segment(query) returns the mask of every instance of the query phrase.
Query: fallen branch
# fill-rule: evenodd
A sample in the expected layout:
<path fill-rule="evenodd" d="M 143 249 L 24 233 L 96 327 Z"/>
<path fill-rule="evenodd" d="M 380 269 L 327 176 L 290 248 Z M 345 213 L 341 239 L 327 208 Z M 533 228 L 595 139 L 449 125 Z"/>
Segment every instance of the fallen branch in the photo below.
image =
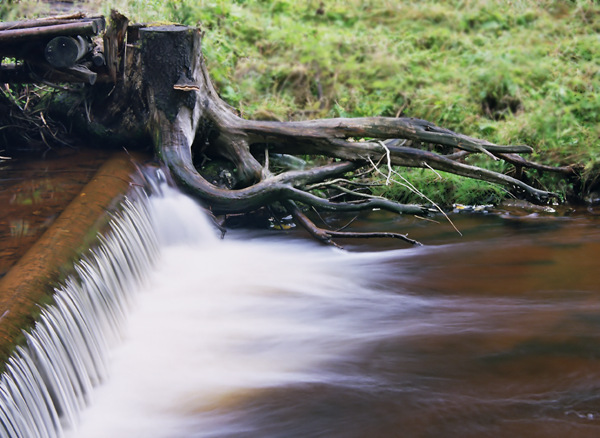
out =
<path fill-rule="evenodd" d="M 335 246 L 341 248 L 337 243 L 332 240 L 334 238 L 353 238 L 357 239 L 374 238 L 389 238 L 398 239 L 410 244 L 419 246 L 423 245 L 419 242 L 409 238 L 405 234 L 386 232 L 352 232 L 344 231 L 326 230 L 316 226 L 301 210 L 293 201 L 289 200 L 284 202 L 285 207 L 294 218 L 296 222 L 309 232 L 315 238 L 322 243 Z"/>

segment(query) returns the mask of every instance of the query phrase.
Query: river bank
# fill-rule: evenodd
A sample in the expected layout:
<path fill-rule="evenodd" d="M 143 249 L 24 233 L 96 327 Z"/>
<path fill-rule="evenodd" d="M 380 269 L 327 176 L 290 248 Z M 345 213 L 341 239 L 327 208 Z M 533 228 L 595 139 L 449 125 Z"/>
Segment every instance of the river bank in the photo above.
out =
<path fill-rule="evenodd" d="M 600 5 L 591 1 L 566 2 L 551 0 L 538 2 L 462 1 L 388 2 L 381 0 L 320 3 L 316 1 L 300 3 L 284 0 L 273 3 L 252 0 L 243 2 L 129 1 L 114 0 L 107 2 L 86 2 L 73 5 L 106 16 L 114 6 L 134 21 L 174 22 L 200 26 L 205 32 L 203 47 L 208 69 L 221 96 L 248 118 L 267 120 L 302 120 L 325 117 L 406 116 L 422 118 L 449 129 L 500 144 L 526 144 L 535 148 L 531 159 L 547 165 L 578 166 L 579 178 L 564 179 L 548 173 L 526 172 L 527 182 L 559 194 L 563 199 L 576 198 L 584 202 L 597 202 L 600 171 L 598 145 L 600 118 L 600 77 L 595 60 L 599 57 L 597 36 Z M 440 204 L 481 204 L 507 196 L 504 191 L 493 184 L 474 182 L 461 191 L 466 181 L 443 173 L 402 168 L 402 174 L 426 197 Z M 0 12 L 0 16 L 13 19 L 32 14 L 45 3 L 21 1 L 19 7 Z M 424 202 L 422 198 L 398 184 L 385 188 L 388 195 L 404 202 Z M 513 175 L 519 170 L 480 156 L 471 156 L 468 162 Z"/>

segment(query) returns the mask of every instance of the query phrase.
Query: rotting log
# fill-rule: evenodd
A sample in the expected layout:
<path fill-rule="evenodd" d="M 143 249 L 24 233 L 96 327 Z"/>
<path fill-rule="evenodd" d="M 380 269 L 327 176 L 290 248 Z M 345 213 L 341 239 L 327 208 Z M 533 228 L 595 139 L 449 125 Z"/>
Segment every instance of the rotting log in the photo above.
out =
<path fill-rule="evenodd" d="M 109 219 L 108 212 L 116 206 L 128 189 L 132 176 L 136 171 L 135 162 L 141 159 L 140 155 L 133 155 L 120 152 L 109 159 L 41 237 L 0 280 L 0 364 L 4 363 L 16 345 L 22 340 L 23 330 L 32 327 L 42 305 L 51 301 L 54 288 L 62 275 L 66 274 L 83 251 L 91 246 L 100 230 L 107 224 Z"/>
<path fill-rule="evenodd" d="M 95 84 L 99 72 L 104 75 L 102 57 L 98 57 L 98 53 L 102 52 L 99 39 L 93 38 L 104 32 L 106 24 L 104 17 L 86 17 L 81 14 L 53 17 L 22 22 L 3 23 L 0 27 L 0 57 L 18 59 L 18 65 L 0 65 L 0 83 L 47 83 L 82 82 L 88 84 Z M 89 70 L 92 66 L 96 71 Z"/>

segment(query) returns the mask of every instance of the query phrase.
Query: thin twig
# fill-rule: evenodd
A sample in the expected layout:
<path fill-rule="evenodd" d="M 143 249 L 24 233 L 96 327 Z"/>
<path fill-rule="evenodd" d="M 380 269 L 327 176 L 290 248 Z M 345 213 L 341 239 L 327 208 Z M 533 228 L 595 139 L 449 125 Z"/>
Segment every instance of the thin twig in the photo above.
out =
<path fill-rule="evenodd" d="M 344 238 L 393 238 L 402 240 L 412 245 L 419 246 L 424 246 L 419 241 L 412 239 L 408 238 L 407 235 L 402 234 L 398 233 L 384 232 L 346 232 L 326 231 L 331 237 Z"/>
<path fill-rule="evenodd" d="M 319 183 L 311 185 L 305 188 L 305 190 L 309 191 L 317 189 L 323 187 L 334 185 L 342 182 L 347 184 L 352 185 L 363 187 L 370 187 L 381 186 L 384 184 L 376 183 L 369 183 L 352 181 L 344 178 L 337 178 L 330 181 L 326 181 Z"/>
<path fill-rule="evenodd" d="M 443 180 L 444 179 L 442 175 L 434 169 L 426 162 L 423 162 L 424 166 L 434 172 L 437 176 L 439 180 Z"/>
<path fill-rule="evenodd" d="M 462 234 L 457 228 L 452 221 L 444 211 L 434 202 L 417 189 L 413 184 L 409 182 L 406 178 L 396 171 L 392 169 L 392 172 L 400 177 L 406 183 L 403 183 L 394 179 L 390 179 L 393 181 L 408 189 L 419 196 L 425 199 L 433 205 L 447 220 L 458 234 L 462 237 Z M 370 158 L 369 159 L 370 163 L 374 166 L 375 170 L 382 175 L 385 176 L 376 166 Z"/>
<path fill-rule="evenodd" d="M 417 190 L 417 193 L 421 195 L 423 198 L 432 203 L 432 204 L 446 219 L 454 229 L 461 237 L 463 235 L 462 234 L 455 225 L 446 213 L 441 208 L 441 207 L 426 196 L 424 194 Z M 414 188 L 414 187 L 406 178 L 396 171 L 394 169 L 393 173 L 397 175 L 409 184 Z"/>
<path fill-rule="evenodd" d="M 368 198 L 375 199 L 385 199 L 384 197 L 373 195 L 357 192 L 353 190 L 345 188 L 336 184 L 333 184 L 332 187 L 344 193 L 354 195 L 358 197 Z"/>
<path fill-rule="evenodd" d="M 414 215 L 414 217 L 422 220 L 438 224 L 440 224 L 440 222 L 433 219 L 420 216 L 416 215 Z"/>
<path fill-rule="evenodd" d="M 390 182 L 392 171 L 391 154 L 389 148 L 382 142 L 384 141 L 378 141 L 378 144 L 383 147 L 386 153 L 388 172 L 388 174 L 386 178 L 386 185 L 390 185 Z"/>
<path fill-rule="evenodd" d="M 268 146 L 265 146 L 265 158 L 264 165 L 261 170 L 261 177 L 263 180 L 266 179 L 272 175 L 271 171 L 269 169 L 270 164 L 269 151 Z"/>
<path fill-rule="evenodd" d="M 349 227 L 352 223 L 356 221 L 356 219 L 360 216 L 358 215 L 357 215 L 353 217 L 348 223 L 334 231 L 340 232 Z"/>
<path fill-rule="evenodd" d="M 320 213 L 314 206 L 310 206 L 310 207 L 314 213 L 318 216 L 321 221 L 322 222 L 327 225 L 328 225 L 326 220 L 322 217 Z"/>

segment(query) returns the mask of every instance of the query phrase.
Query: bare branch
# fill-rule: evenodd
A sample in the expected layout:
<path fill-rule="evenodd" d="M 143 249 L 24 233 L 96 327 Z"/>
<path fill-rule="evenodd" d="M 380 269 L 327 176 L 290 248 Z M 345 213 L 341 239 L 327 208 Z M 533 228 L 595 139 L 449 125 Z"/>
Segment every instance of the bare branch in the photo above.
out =
<path fill-rule="evenodd" d="M 518 155 L 509 153 L 497 153 L 496 155 L 506 161 L 516 166 L 520 166 L 530 168 L 537 170 L 548 172 L 559 173 L 566 175 L 572 175 L 576 174 L 576 170 L 574 166 L 550 166 L 537 163 L 526 160 Z"/>
<path fill-rule="evenodd" d="M 341 231 L 325 230 L 316 226 L 300 209 L 293 201 L 289 200 L 284 202 L 285 207 L 298 223 L 310 233 L 315 238 L 323 243 L 338 247 L 340 246 L 331 239 L 334 238 L 390 238 L 399 239 L 412 245 L 422 246 L 420 242 L 409 238 L 403 234 L 387 232 L 355 232 Z"/>
<path fill-rule="evenodd" d="M 349 119 L 341 118 L 294 122 L 248 121 L 243 122 L 245 131 L 260 141 L 273 140 L 290 137 L 302 139 L 334 138 L 343 139 L 351 137 L 358 138 L 393 139 L 400 138 L 435 144 L 446 145 L 473 152 L 492 153 L 529 153 L 533 151 L 531 147 L 524 145 L 498 145 L 441 128 L 428 121 L 414 118 L 365 117 Z"/>
<path fill-rule="evenodd" d="M 290 187 L 286 192 L 289 198 L 296 201 L 302 202 L 308 205 L 331 211 L 360 211 L 376 209 L 381 209 L 392 212 L 407 214 L 427 214 L 433 211 L 427 207 L 419 205 L 402 204 L 381 198 L 374 198 L 353 202 L 332 202 L 295 188 Z"/>

